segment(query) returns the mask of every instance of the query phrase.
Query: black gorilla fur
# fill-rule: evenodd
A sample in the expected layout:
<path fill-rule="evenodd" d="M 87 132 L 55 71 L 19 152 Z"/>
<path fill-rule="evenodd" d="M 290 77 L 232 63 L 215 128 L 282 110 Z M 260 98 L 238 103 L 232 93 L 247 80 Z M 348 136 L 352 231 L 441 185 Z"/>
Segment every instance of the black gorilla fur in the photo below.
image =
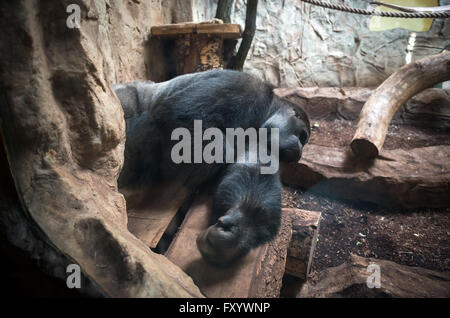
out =
<path fill-rule="evenodd" d="M 197 237 L 197 245 L 204 259 L 217 266 L 226 266 L 252 249 L 272 240 L 278 232 L 281 216 L 281 193 L 282 189 L 278 172 L 274 174 L 260 174 L 260 164 L 236 163 L 227 167 L 214 193 L 211 220 L 212 225 Z"/>
<path fill-rule="evenodd" d="M 193 120 L 202 120 L 202 130 L 212 127 L 218 128 L 225 134 L 225 128 L 279 128 L 279 161 L 299 161 L 303 147 L 309 139 L 310 125 L 307 115 L 296 106 L 276 96 L 273 92 L 273 87 L 245 73 L 227 70 L 214 70 L 205 72 L 183 75 L 163 83 L 137 82 L 115 85 L 114 89 L 123 107 L 127 124 L 124 167 L 119 178 L 119 186 L 124 187 L 141 183 L 156 184 L 169 180 L 175 180 L 194 190 L 210 182 L 219 180 L 214 195 L 212 225 L 198 237 L 197 244 L 205 259 L 216 265 L 226 265 L 246 253 L 251 249 L 267 242 L 275 237 L 280 223 L 281 203 L 281 186 L 278 172 L 274 174 L 260 174 L 260 164 L 235 163 L 231 164 L 197 164 L 187 163 L 175 164 L 171 159 L 171 149 L 178 142 L 171 140 L 172 130 L 181 127 L 188 128 L 193 136 Z"/>

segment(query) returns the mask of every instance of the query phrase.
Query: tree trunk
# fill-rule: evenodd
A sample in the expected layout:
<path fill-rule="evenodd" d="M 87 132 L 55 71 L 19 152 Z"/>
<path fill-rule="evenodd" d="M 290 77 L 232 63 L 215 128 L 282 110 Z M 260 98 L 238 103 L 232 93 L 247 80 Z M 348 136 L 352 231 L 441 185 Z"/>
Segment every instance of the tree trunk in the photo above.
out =
<path fill-rule="evenodd" d="M 384 142 L 386 135 L 388 126 L 398 109 L 408 101 L 411 97 L 425 89 L 439 83 L 450 79 L 450 51 L 446 51 L 437 55 L 427 57 L 416 62 L 405 65 L 393 74 L 376 89 L 365 104 L 361 112 L 356 132 L 351 143 L 351 147 L 354 153 L 359 157 L 374 158 L 378 156 Z"/>
<path fill-rule="evenodd" d="M 216 15 L 215 18 L 220 19 L 225 23 L 231 23 L 231 11 L 233 4 L 234 0 L 219 0 L 217 7 Z"/>
<path fill-rule="evenodd" d="M 246 20 L 245 27 L 242 38 L 243 38 L 237 54 L 231 61 L 229 68 L 237 70 L 242 70 L 246 58 L 249 50 L 255 33 L 256 27 L 256 17 L 258 0 L 248 0 L 247 4 L 246 15 Z"/>

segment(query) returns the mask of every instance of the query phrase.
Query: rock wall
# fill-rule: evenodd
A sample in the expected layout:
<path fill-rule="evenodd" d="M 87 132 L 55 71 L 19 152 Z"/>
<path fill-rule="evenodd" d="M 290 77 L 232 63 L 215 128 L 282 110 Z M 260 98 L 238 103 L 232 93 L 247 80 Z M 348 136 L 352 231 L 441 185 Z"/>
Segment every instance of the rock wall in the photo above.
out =
<path fill-rule="evenodd" d="M 415 44 L 412 50 L 412 61 L 428 55 L 439 53 L 450 46 L 450 19 L 436 19 L 430 30 L 422 33 L 413 33 L 403 28 L 380 32 L 371 32 L 368 28 L 370 17 L 331 10 L 294 0 L 273 1 L 269 0 L 260 0 L 258 5 L 257 28 L 255 36 L 244 70 L 262 77 L 278 87 L 342 86 L 352 86 L 369 87 L 378 85 L 398 68 L 404 65 L 410 38 L 415 36 Z M 245 24 L 246 0 L 236 0 L 231 19 L 233 23 Z M 198 7 L 199 16 L 210 18 L 214 16 L 217 1 L 210 1 L 209 8 Z M 367 1 L 359 0 L 344 0 L 338 2 L 357 8 L 371 8 Z M 450 0 L 440 0 L 441 5 L 450 4 Z"/>
<path fill-rule="evenodd" d="M 9 201 L 0 195 L 0 227 L 12 243 L 26 250 L 30 256 L 37 257 L 64 280 L 66 273 L 65 264 L 79 264 L 84 275 L 100 295 L 115 297 L 202 297 L 201 293 L 188 276 L 163 256 L 154 253 L 127 230 L 127 218 L 124 198 L 117 190 L 117 177 L 122 167 L 125 136 L 125 124 L 122 109 L 117 98 L 110 87 L 111 83 L 145 77 L 145 42 L 151 25 L 163 21 L 166 10 L 162 1 L 99 1 L 79 0 L 23 1 L 4 1 L 0 3 L 0 112 L 0 127 L 5 146 L 14 186 L 6 186 L 16 191 L 18 200 Z M 74 3 L 80 8 L 80 27 L 69 28 L 67 22 L 70 14 L 66 9 Z"/>
<path fill-rule="evenodd" d="M 411 56 L 413 60 L 441 52 L 445 48 L 450 48 L 450 19 L 436 19 L 428 32 L 416 33 L 402 29 L 398 29 L 380 32 L 371 32 L 368 28 L 370 17 L 331 10 L 293 0 L 274 1 L 268 0 L 260 0 L 258 5 L 257 30 L 245 65 L 244 70 L 267 80 L 277 87 L 344 86 L 374 87 L 378 85 L 397 69 L 405 64 L 408 51 L 408 43 L 413 36 L 415 43 Z M 109 80 L 110 84 L 138 79 L 149 79 L 150 67 L 155 68 L 155 60 L 160 60 L 161 56 L 153 56 L 148 39 L 151 26 L 159 24 L 209 20 L 214 17 L 218 0 L 167 0 L 145 1 L 91 0 L 85 17 L 82 21 L 96 39 L 95 43 L 103 60 L 101 70 Z M 245 25 L 246 0 L 235 0 L 232 12 L 232 22 Z M 342 3 L 359 8 L 371 8 L 364 0 L 343 0 Z M 450 4 L 450 0 L 442 0 L 441 5 Z"/>
<path fill-rule="evenodd" d="M 198 20 L 203 20 L 206 11 L 216 6 L 207 1 L 193 0 L 153 0 L 149 1 L 131 0 L 86 0 L 85 10 L 82 10 L 81 24 L 91 38 L 90 49 L 98 51 L 96 57 L 99 63 L 99 70 L 110 84 L 132 81 L 137 79 L 142 80 L 148 79 L 148 73 L 151 62 L 157 63 L 159 58 L 152 56 L 149 47 L 149 38 L 150 30 L 153 25 L 176 23 Z"/>

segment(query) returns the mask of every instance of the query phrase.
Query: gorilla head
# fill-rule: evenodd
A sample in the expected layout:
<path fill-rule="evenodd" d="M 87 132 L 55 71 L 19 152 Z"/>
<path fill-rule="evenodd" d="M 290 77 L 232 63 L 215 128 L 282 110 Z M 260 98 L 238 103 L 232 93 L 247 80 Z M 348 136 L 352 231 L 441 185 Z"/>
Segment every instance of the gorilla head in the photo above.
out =
<path fill-rule="evenodd" d="M 268 118 L 266 122 L 261 126 L 264 128 L 279 128 L 279 158 L 281 162 L 296 162 L 300 160 L 302 152 L 303 146 L 308 142 L 310 134 L 310 124 L 308 116 L 304 111 L 294 104 L 286 100 L 281 99 L 274 95 L 272 103 L 277 110 L 273 115 Z"/>
<path fill-rule="evenodd" d="M 278 173 L 274 174 L 260 174 L 260 164 L 233 164 L 229 165 L 214 194 L 211 222 L 211 226 L 198 236 L 197 241 L 198 248 L 205 260 L 214 265 L 222 267 L 227 266 L 235 260 L 249 252 L 249 250 L 272 240 L 276 235 L 280 226 L 281 208 L 281 185 Z"/>

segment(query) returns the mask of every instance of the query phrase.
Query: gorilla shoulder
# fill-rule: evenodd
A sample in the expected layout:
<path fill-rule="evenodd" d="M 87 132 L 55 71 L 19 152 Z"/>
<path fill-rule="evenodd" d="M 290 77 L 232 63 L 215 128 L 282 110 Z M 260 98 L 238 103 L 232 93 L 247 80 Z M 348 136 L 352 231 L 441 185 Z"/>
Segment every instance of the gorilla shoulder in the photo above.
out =
<path fill-rule="evenodd" d="M 152 98 L 157 86 L 154 82 L 150 81 L 132 81 L 134 82 L 122 83 L 113 85 L 112 87 L 120 102 L 124 112 L 124 116 L 126 120 L 130 118 L 134 117 L 140 114 L 151 106 Z"/>

